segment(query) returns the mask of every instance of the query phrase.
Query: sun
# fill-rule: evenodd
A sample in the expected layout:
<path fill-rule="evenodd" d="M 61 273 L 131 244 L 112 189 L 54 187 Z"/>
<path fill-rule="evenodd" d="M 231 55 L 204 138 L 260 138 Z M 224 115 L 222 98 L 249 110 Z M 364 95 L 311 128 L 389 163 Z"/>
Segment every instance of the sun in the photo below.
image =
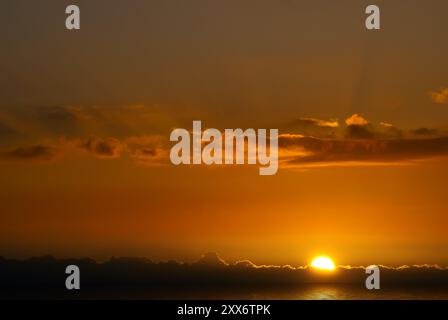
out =
<path fill-rule="evenodd" d="M 326 270 L 334 270 L 335 268 L 335 266 L 333 262 L 330 258 L 322 256 L 316 258 L 312 261 L 311 266 L 317 269 Z"/>

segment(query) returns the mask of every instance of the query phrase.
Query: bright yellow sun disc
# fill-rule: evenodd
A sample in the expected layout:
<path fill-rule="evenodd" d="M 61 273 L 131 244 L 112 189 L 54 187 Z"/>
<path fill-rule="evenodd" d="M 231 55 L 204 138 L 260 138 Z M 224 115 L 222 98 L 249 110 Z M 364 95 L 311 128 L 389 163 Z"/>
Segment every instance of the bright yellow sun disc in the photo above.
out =
<path fill-rule="evenodd" d="M 326 257 L 318 257 L 312 261 L 311 266 L 318 269 L 327 270 L 334 270 L 335 268 L 335 266 L 333 262 L 330 258 Z"/>

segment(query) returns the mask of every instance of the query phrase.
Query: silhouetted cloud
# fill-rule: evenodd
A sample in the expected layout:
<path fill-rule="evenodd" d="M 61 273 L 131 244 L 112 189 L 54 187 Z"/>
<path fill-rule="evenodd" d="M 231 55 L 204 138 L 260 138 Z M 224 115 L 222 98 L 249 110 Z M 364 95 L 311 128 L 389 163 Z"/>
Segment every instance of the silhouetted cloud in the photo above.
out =
<path fill-rule="evenodd" d="M 299 165 L 324 163 L 331 164 L 342 162 L 376 163 L 399 162 L 429 158 L 448 155 L 448 138 L 418 139 L 381 139 L 359 140 L 348 140 L 342 139 L 338 140 L 322 139 L 292 135 L 279 135 L 279 147 L 285 150 L 293 149 L 302 151 L 300 155 L 289 157 L 283 157 L 282 161 L 284 165 Z"/>
<path fill-rule="evenodd" d="M 58 149 L 52 146 L 39 144 L 40 145 L 36 145 L 24 147 L 19 147 L 11 149 L 0 151 L 0 158 L 5 160 L 16 161 L 30 161 L 37 160 L 48 161 L 54 159 L 58 153 Z"/>
<path fill-rule="evenodd" d="M 363 117 L 357 114 L 353 114 L 345 120 L 346 126 L 343 133 L 331 138 L 320 138 L 298 134 L 284 133 L 279 135 L 279 145 L 280 165 L 284 167 L 317 166 L 327 165 L 352 164 L 386 164 L 407 162 L 415 160 L 429 159 L 437 157 L 448 156 L 448 137 L 437 137 L 438 130 L 423 128 L 410 131 L 415 135 L 433 136 L 432 138 L 420 139 L 405 137 L 403 131 L 389 122 L 380 122 L 377 127 Z"/>
<path fill-rule="evenodd" d="M 414 129 L 410 131 L 412 134 L 422 136 L 433 136 L 438 134 L 438 130 L 434 129 L 427 128 L 423 127 L 423 128 Z"/>
<path fill-rule="evenodd" d="M 136 149 L 133 155 L 138 160 L 144 161 L 148 159 L 152 159 L 156 157 L 158 153 L 157 149 L 148 147 L 144 147 L 142 148 Z"/>
<path fill-rule="evenodd" d="M 353 115 L 345 120 L 346 125 L 347 125 L 345 137 L 352 139 L 372 139 L 375 135 L 373 131 L 373 128 L 367 120 L 361 116 L 357 114 L 353 114 Z"/>
<path fill-rule="evenodd" d="M 116 158 L 124 154 L 130 155 L 126 157 L 139 164 L 152 166 L 169 164 L 169 151 L 172 145 L 168 139 L 168 134 L 156 133 L 133 135 L 128 135 L 159 119 L 165 124 L 170 123 L 166 114 L 157 114 L 157 108 L 144 105 L 130 105 L 112 108 L 92 106 L 88 107 L 66 106 L 39 107 L 32 110 L 31 115 L 26 112 L 27 108 L 7 109 L 7 114 L 1 113 L 0 135 L 15 135 L 17 125 L 29 134 L 37 130 L 53 132 L 53 136 L 38 139 L 39 135 L 24 142 L 11 140 L 7 149 L 3 149 L 0 157 L 4 159 L 37 159 L 46 160 L 55 158 L 56 148 L 62 154 L 70 148 L 85 151 L 103 159 Z M 406 136 L 401 129 L 386 121 L 381 121 L 376 125 L 369 121 L 362 115 L 355 113 L 345 119 L 342 125 L 334 119 L 325 120 L 313 117 L 301 117 L 291 122 L 280 130 L 279 149 L 280 166 L 285 167 L 349 164 L 399 163 L 448 155 L 446 150 L 447 138 L 439 136 L 439 132 L 435 129 L 424 128 L 408 131 Z M 119 136 L 96 135 L 95 132 L 117 132 Z M 10 119 L 14 126 L 4 124 L 4 119 Z M 46 141 L 44 144 L 33 142 L 33 140 Z M 48 146 L 48 140 L 52 143 L 55 147 Z M 416 139 L 417 135 L 427 139 Z M 32 147 L 21 147 L 30 143 Z M 65 127 L 68 134 L 62 134 Z M 41 126 L 32 123 L 32 119 Z M 66 154 L 77 155 L 73 152 Z"/>
<path fill-rule="evenodd" d="M 223 267 L 228 266 L 227 262 L 224 261 L 217 253 L 213 252 L 208 252 L 203 255 L 195 264 L 195 265 L 209 267 Z"/>
<path fill-rule="evenodd" d="M 84 142 L 80 144 L 80 147 L 85 150 L 92 153 L 100 158 L 115 158 L 119 157 L 125 146 L 118 140 L 114 138 L 101 138 L 91 137 Z"/>
<path fill-rule="evenodd" d="M 204 255 L 199 261 L 191 264 L 173 261 L 163 262 L 156 262 L 143 258 L 113 258 L 108 261 L 99 263 L 91 259 L 56 259 L 50 256 L 29 259 L 23 261 L 0 258 L 0 296 L 11 298 L 13 292 L 20 297 L 40 298 L 51 297 L 62 297 L 68 292 L 64 287 L 66 266 L 74 264 L 81 268 L 82 290 L 83 295 L 101 298 L 100 293 L 108 296 L 114 294 L 125 296 L 129 293 L 144 292 L 159 297 L 168 290 L 178 292 L 182 289 L 191 290 L 200 287 L 215 291 L 225 286 L 265 286 L 273 285 L 296 286 L 314 284 L 352 284 L 363 287 L 367 276 L 363 266 L 339 266 L 332 272 L 320 271 L 308 266 L 274 265 L 257 265 L 247 259 L 233 263 L 226 262 L 216 254 L 210 253 Z M 418 285 L 424 288 L 438 286 L 446 287 L 448 283 L 448 269 L 435 265 L 422 265 L 390 267 L 380 265 L 381 289 L 399 285 Z"/>
<path fill-rule="evenodd" d="M 348 125 L 347 128 L 346 133 L 346 137 L 352 139 L 371 139 L 375 137 L 375 135 L 370 125 Z"/>
<path fill-rule="evenodd" d="M 133 160 L 141 164 L 148 165 L 157 165 L 164 164 L 168 163 L 169 158 L 168 143 L 167 139 L 159 135 L 149 135 L 144 136 L 135 136 L 127 138 L 125 142 Z"/>
<path fill-rule="evenodd" d="M 298 133 L 306 135 L 322 137 L 328 137 L 333 136 L 338 129 L 339 128 L 339 124 L 338 120 L 334 119 L 325 120 L 311 117 L 301 117 L 290 122 L 280 126 L 280 130 L 292 133 Z"/>

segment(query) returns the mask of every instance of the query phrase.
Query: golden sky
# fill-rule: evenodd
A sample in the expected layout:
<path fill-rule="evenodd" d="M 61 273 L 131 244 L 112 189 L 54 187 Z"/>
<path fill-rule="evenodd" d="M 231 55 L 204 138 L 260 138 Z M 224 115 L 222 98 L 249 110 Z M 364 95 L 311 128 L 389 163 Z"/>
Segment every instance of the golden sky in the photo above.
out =
<path fill-rule="evenodd" d="M 0 54 L 0 255 L 19 257 L 34 255 L 89 256 L 101 259 L 111 256 L 145 256 L 155 259 L 194 260 L 205 251 L 216 251 L 227 260 L 249 259 L 259 264 L 305 264 L 315 255 L 328 254 L 339 264 L 391 264 L 434 263 L 448 265 L 447 204 L 448 156 L 448 50 L 446 17 L 447 1 L 376 1 L 382 11 L 382 30 L 373 32 L 364 29 L 366 1 L 212 1 L 78 1 L 81 11 L 81 31 L 68 32 L 64 27 L 66 1 L 36 1 L 6 0 L 0 12 L 2 47 Z M 279 128 L 280 168 L 275 177 L 258 176 L 258 168 L 246 166 L 176 167 L 169 163 L 169 133 L 176 127 L 191 129 L 193 120 L 200 120 L 207 128 Z"/>

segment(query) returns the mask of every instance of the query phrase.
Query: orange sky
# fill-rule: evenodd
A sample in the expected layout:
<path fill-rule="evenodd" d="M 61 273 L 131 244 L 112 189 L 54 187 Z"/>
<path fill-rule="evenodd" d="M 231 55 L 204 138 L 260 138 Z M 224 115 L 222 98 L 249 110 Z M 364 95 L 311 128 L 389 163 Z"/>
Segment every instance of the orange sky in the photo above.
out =
<path fill-rule="evenodd" d="M 79 1 L 83 18 L 81 32 L 66 32 L 61 25 L 64 3 L 7 1 L 0 15 L 0 22 L 10 27 L 0 29 L 8 49 L 0 51 L 0 184 L 0 255 L 19 257 L 34 255 L 87 256 L 102 259 L 113 256 L 145 256 L 155 259 L 194 260 L 205 251 L 217 251 L 227 261 L 249 259 L 259 264 L 305 264 L 316 255 L 327 254 L 338 264 L 388 264 L 437 263 L 448 266 L 446 183 L 448 176 L 448 78 L 446 30 L 447 1 L 387 3 L 378 0 L 384 21 L 382 31 L 371 33 L 363 29 L 364 1 L 345 1 L 341 6 L 325 1 L 258 1 L 256 6 L 229 1 L 212 4 L 201 0 L 189 5 L 179 1 L 146 1 L 134 5 L 120 1 L 97 2 Z M 276 176 L 259 176 L 257 167 L 174 167 L 168 162 L 169 132 L 176 127 L 191 129 L 193 120 L 201 120 L 206 128 L 279 128 L 280 168 Z"/>

